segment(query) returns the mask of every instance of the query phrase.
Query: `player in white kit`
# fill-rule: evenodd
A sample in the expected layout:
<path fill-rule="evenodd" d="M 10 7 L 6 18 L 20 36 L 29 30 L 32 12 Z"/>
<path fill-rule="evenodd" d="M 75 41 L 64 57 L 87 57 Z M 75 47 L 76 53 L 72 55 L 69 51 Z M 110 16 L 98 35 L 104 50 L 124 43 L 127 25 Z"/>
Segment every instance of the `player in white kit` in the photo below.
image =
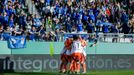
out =
<path fill-rule="evenodd" d="M 70 66 L 70 70 L 74 72 L 74 71 L 78 73 L 80 72 L 80 64 L 82 57 L 83 49 L 81 41 L 79 40 L 79 36 L 75 35 L 73 37 L 74 42 L 73 40 L 73 42 L 71 52 L 71 57 L 72 57 Z M 72 68 L 73 68 L 73 69 L 72 70 Z"/>

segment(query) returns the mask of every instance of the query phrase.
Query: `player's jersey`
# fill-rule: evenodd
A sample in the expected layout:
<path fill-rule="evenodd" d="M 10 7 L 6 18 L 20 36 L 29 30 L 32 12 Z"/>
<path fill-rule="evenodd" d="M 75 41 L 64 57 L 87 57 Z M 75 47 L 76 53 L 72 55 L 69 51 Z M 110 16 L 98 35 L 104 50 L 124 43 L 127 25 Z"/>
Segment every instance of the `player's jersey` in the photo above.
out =
<path fill-rule="evenodd" d="M 65 45 L 62 51 L 61 50 L 61 54 L 70 55 L 71 53 L 71 48 L 72 42 L 73 40 L 69 38 L 64 42 L 64 46 Z"/>
<path fill-rule="evenodd" d="M 82 53 L 83 48 L 82 45 L 81 41 L 77 40 L 78 41 L 74 41 L 72 45 L 71 54 L 76 53 Z"/>
<path fill-rule="evenodd" d="M 72 40 L 73 39 L 68 38 L 65 42 L 64 44 L 66 49 L 69 50 L 71 50 Z"/>

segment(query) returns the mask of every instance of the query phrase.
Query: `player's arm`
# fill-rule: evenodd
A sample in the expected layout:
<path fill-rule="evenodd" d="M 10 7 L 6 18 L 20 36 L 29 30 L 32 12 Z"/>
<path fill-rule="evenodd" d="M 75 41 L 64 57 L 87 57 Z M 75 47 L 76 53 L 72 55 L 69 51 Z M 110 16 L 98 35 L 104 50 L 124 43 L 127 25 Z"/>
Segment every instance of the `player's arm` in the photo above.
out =
<path fill-rule="evenodd" d="M 96 45 L 97 43 L 97 39 L 95 39 L 93 44 L 90 45 L 90 47 L 92 47 Z"/>

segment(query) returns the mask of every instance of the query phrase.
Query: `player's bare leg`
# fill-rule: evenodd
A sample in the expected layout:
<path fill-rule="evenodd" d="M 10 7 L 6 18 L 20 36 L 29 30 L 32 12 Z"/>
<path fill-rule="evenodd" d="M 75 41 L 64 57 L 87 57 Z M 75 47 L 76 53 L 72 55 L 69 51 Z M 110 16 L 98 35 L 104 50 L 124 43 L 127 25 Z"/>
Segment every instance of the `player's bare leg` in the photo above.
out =
<path fill-rule="evenodd" d="M 81 62 L 82 67 L 83 71 L 82 73 L 85 74 L 86 72 L 86 56 L 83 56 Z"/>
<path fill-rule="evenodd" d="M 64 62 L 61 62 L 60 67 L 60 71 L 58 72 L 62 73 L 63 63 Z"/>
<path fill-rule="evenodd" d="M 66 63 L 64 63 L 62 62 L 60 66 L 60 73 L 62 73 L 66 72 L 67 67 L 66 69 Z"/>
<path fill-rule="evenodd" d="M 63 57 L 61 60 L 60 69 L 60 73 L 65 73 L 67 69 L 67 62 Z"/>
<path fill-rule="evenodd" d="M 73 60 L 72 60 L 69 67 L 69 71 L 72 71 L 73 65 Z"/>
<path fill-rule="evenodd" d="M 75 73 L 76 71 L 76 63 L 73 59 L 70 64 L 69 71 L 69 73 Z"/>
<path fill-rule="evenodd" d="M 82 63 L 81 63 L 83 71 L 82 73 L 85 74 L 86 72 L 86 63 L 84 62 Z"/>
<path fill-rule="evenodd" d="M 78 62 L 76 62 L 76 72 L 79 73 L 80 73 L 80 63 Z"/>

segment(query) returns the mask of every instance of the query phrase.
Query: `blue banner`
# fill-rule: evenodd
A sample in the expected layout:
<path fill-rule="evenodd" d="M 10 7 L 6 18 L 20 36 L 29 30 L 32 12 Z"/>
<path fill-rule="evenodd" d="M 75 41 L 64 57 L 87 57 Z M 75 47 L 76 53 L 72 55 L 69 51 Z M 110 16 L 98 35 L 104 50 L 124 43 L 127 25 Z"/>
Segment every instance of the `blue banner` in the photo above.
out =
<path fill-rule="evenodd" d="M 113 24 L 109 22 L 107 22 L 97 21 L 96 26 L 102 26 L 100 25 L 105 26 L 112 26 Z"/>
<path fill-rule="evenodd" d="M 25 48 L 26 46 L 26 36 L 10 36 L 8 42 L 8 47 L 12 49 L 14 49 Z"/>
<path fill-rule="evenodd" d="M 73 35 L 80 35 L 82 38 L 87 39 L 88 39 L 89 35 L 87 34 L 79 34 L 75 33 L 77 34 L 64 34 L 63 38 L 64 36 L 64 40 L 66 40 L 66 38 L 70 38 L 71 37 L 72 39 Z"/>

